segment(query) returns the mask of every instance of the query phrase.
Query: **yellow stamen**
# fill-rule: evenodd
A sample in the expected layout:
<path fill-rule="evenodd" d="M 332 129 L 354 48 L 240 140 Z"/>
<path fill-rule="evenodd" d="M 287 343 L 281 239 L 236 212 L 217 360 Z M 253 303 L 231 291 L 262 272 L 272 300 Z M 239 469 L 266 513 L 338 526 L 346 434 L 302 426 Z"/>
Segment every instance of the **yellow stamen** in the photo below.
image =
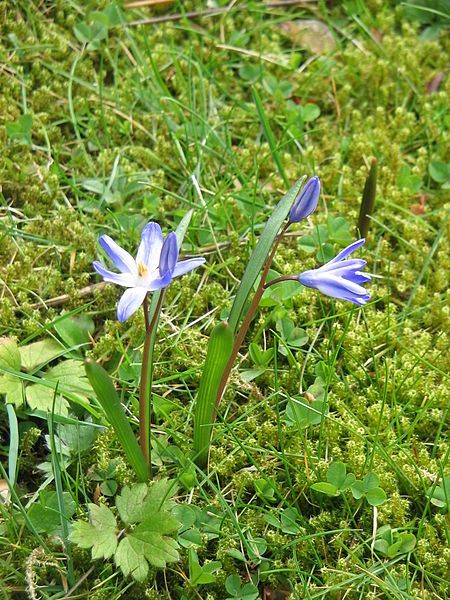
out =
<path fill-rule="evenodd" d="M 138 262 L 137 265 L 138 270 L 138 274 L 140 277 L 145 276 L 148 272 L 147 266 L 142 263 L 143 262 Z"/>

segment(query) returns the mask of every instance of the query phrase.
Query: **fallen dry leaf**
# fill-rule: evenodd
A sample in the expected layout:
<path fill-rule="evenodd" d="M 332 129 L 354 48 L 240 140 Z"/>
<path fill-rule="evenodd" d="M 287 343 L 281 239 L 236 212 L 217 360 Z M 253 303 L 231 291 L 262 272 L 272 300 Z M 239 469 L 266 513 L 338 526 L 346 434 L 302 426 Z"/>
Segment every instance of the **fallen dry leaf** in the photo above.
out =
<path fill-rule="evenodd" d="M 427 83 L 426 88 L 427 94 L 431 94 L 435 92 L 439 89 L 441 83 L 444 77 L 444 72 L 440 71 Z"/>
<path fill-rule="evenodd" d="M 336 43 L 332 34 L 328 26 L 321 21 L 310 19 L 312 20 L 305 20 L 285 21 L 278 26 L 296 46 L 307 49 L 316 54 L 323 54 L 331 51 L 336 48 Z"/>
<path fill-rule="evenodd" d="M 420 194 L 420 204 L 415 204 L 410 206 L 410 209 L 412 213 L 417 215 L 424 214 L 425 210 L 425 202 L 426 198 L 424 194 Z"/>
<path fill-rule="evenodd" d="M 11 502 L 10 501 L 11 495 L 9 486 L 6 480 L 4 479 L 0 479 L 0 503 L 7 505 Z"/>

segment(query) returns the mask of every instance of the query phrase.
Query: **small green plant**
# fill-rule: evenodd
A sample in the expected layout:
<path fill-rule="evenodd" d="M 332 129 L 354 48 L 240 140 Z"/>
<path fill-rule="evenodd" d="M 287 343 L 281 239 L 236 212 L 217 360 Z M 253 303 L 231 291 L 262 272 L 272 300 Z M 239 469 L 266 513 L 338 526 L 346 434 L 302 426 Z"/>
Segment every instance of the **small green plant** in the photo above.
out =
<path fill-rule="evenodd" d="M 43 415 L 54 410 L 57 415 L 68 416 L 70 400 L 91 412 L 88 398 L 92 393 L 92 389 L 87 379 L 82 362 L 72 359 L 63 359 L 54 366 L 48 367 L 48 363 L 62 356 L 65 352 L 64 347 L 54 339 L 48 338 L 19 347 L 13 338 L 0 338 L 0 393 L 5 394 L 7 403 L 14 405 L 16 409 L 28 408 L 35 412 Z"/>
<path fill-rule="evenodd" d="M 63 510 L 64 514 L 61 514 L 57 491 L 53 491 L 43 490 L 39 496 L 39 500 L 31 505 L 27 515 L 37 532 L 41 533 L 45 533 L 49 535 L 61 536 L 63 531 L 62 519 L 67 521 L 72 517 L 76 510 L 76 505 L 69 492 L 63 492 L 62 496 Z"/>
<path fill-rule="evenodd" d="M 255 490 L 258 497 L 265 502 L 273 503 L 277 500 L 276 493 L 276 489 L 274 486 L 274 482 L 268 479 L 259 478 L 254 481 Z"/>
<path fill-rule="evenodd" d="M 367 474 L 364 480 L 357 480 L 353 473 L 347 473 L 347 468 L 344 462 L 332 462 L 328 468 L 325 482 L 318 482 L 312 485 L 311 489 L 323 494 L 330 496 L 338 496 L 345 491 L 350 490 L 354 498 L 358 500 L 364 497 L 370 505 L 375 506 L 383 504 L 386 500 L 386 495 L 383 489 L 379 485 L 379 479 L 377 475 L 373 473 Z"/>
<path fill-rule="evenodd" d="M 450 511 L 450 476 L 445 476 L 439 485 L 432 486 L 427 489 L 426 494 L 430 501 L 433 505 L 439 508 L 446 508 Z"/>
<path fill-rule="evenodd" d="M 241 377 L 247 382 L 251 381 L 264 373 L 268 368 L 274 356 L 274 349 L 270 348 L 266 350 L 261 349 L 259 345 L 253 342 L 249 346 L 249 355 L 256 368 L 246 370 L 241 373 Z"/>
<path fill-rule="evenodd" d="M 231 575 L 226 578 L 225 585 L 226 590 L 230 596 L 225 600 L 256 600 L 259 596 L 259 592 L 257 587 L 251 583 L 242 583 L 241 578 L 237 575 Z"/>
<path fill-rule="evenodd" d="M 19 144 L 26 145 L 30 146 L 32 141 L 31 135 L 32 135 L 33 118 L 30 113 L 26 113 L 19 117 L 18 121 L 14 122 L 10 122 L 6 124 L 6 131 L 8 139 Z"/>
<path fill-rule="evenodd" d="M 200 565 L 196 551 L 192 547 L 189 551 L 189 582 L 194 587 L 213 583 L 217 580 L 215 574 L 222 566 L 221 561 L 208 561 L 201 565 Z"/>
<path fill-rule="evenodd" d="M 136 581 L 145 581 L 149 570 L 149 564 L 157 568 L 164 568 L 167 563 L 179 561 L 178 543 L 173 537 L 181 523 L 171 514 L 174 504 L 171 498 L 175 491 L 173 482 L 162 478 L 149 488 L 143 483 L 124 488 L 116 500 L 116 506 L 119 518 L 106 505 L 89 504 L 90 522 L 79 521 L 74 524 L 70 539 L 81 548 L 91 549 L 92 559 L 105 559 L 114 558 L 114 562 L 122 571 L 125 576 L 131 575 Z"/>
<path fill-rule="evenodd" d="M 312 485 L 311 489 L 323 494 L 331 496 L 338 496 L 343 492 L 349 489 L 356 480 L 355 474 L 351 473 L 347 474 L 347 468 L 344 462 L 332 462 L 328 468 L 325 482 L 318 482 Z"/>
<path fill-rule="evenodd" d="M 245 553 L 235 548 L 230 548 L 227 552 L 227 554 L 237 560 L 241 561 L 250 566 L 254 567 L 262 562 L 263 556 L 267 550 L 268 546 L 267 542 L 264 538 L 258 537 L 254 537 L 248 530 L 246 533 L 246 541 L 244 545 L 245 549 Z"/>
<path fill-rule="evenodd" d="M 294 425 L 299 429 L 304 429 L 310 426 L 320 424 L 325 415 L 328 413 L 328 407 L 325 398 L 325 384 L 322 377 L 318 375 L 312 385 L 307 390 L 303 397 L 299 396 L 289 397 L 284 416 L 285 422 L 289 425 Z"/>
<path fill-rule="evenodd" d="M 429 174 L 433 181 L 440 184 L 443 189 L 450 189 L 450 163 L 445 163 L 441 161 L 432 161 L 429 163 L 428 170 Z"/>
<path fill-rule="evenodd" d="M 386 494 L 383 489 L 379 485 L 379 479 L 377 475 L 373 473 L 370 473 L 365 476 L 364 480 L 356 480 L 351 486 L 351 491 L 354 498 L 357 499 L 365 498 L 370 505 L 375 506 L 383 504 L 386 500 Z"/>
<path fill-rule="evenodd" d="M 393 558 L 401 554 L 406 554 L 412 552 L 416 545 L 416 537 L 411 533 L 400 531 L 397 529 L 392 529 L 388 524 L 379 528 L 374 545 L 374 549 L 381 554 L 389 558 Z"/>
<path fill-rule="evenodd" d="M 284 533 L 291 535 L 296 535 L 300 532 L 302 528 L 299 522 L 300 520 L 300 515 L 297 509 L 293 507 L 289 507 L 281 511 L 280 518 L 278 518 L 273 514 L 269 513 L 264 516 L 264 519 L 271 525 L 279 529 Z"/>

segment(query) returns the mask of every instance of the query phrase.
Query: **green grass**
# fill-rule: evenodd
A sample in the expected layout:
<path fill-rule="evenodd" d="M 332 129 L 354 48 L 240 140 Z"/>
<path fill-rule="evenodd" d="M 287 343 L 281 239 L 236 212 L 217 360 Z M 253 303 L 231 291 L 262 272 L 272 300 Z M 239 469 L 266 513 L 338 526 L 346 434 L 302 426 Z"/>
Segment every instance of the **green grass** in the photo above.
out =
<path fill-rule="evenodd" d="M 96 240 L 104 232 L 134 253 L 144 223 L 156 219 L 165 233 L 176 228 L 187 210 L 195 210 L 181 253 L 206 258 L 206 267 L 173 282 L 167 290 L 155 348 L 153 450 L 153 475 L 177 480 L 180 561 L 152 570 L 143 584 L 123 576 L 112 560 L 95 560 L 68 537 L 76 519 L 88 520 L 87 505 L 98 499 L 115 511 L 115 495 L 136 480 L 113 433 L 105 426 L 101 405 L 73 381 L 60 382 L 70 413 L 63 417 L 0 401 L 0 479 L 11 480 L 10 501 L 0 503 L 0 598 L 173 598 L 229 598 L 230 575 L 255 585 L 261 598 L 446 600 L 450 570 L 448 509 L 437 506 L 435 494 L 449 470 L 448 184 L 435 173 L 450 163 L 447 60 L 449 48 L 445 1 L 421 10 L 379 0 L 268 8 L 262 3 L 237 4 L 220 15 L 138 26 L 126 24 L 154 13 L 123 8 L 123 24 L 108 3 L 15 1 L 0 1 L 2 93 L 0 99 L 0 335 L 16 340 L 20 348 L 42 339 L 59 340 L 62 350 L 44 366 L 9 370 L 26 389 L 35 384 L 55 395 L 48 371 L 65 360 L 97 359 L 111 374 L 131 425 L 137 433 L 139 372 L 145 321 L 140 313 L 123 325 L 114 318 L 119 289 L 100 285 L 90 263 L 101 255 Z M 364 253 L 371 274 L 372 301 L 361 311 L 308 290 L 266 292 L 233 371 L 215 426 L 208 473 L 190 461 L 195 399 L 211 328 L 227 315 L 252 251 L 274 207 L 293 182 L 303 175 L 320 175 L 323 191 L 319 207 L 309 220 L 291 229 L 278 251 L 272 268 L 279 274 L 293 274 L 318 265 L 326 252 L 336 253 L 354 238 L 365 179 L 373 156 L 378 160 L 378 193 Z M 311 488 L 325 480 L 331 462 L 343 462 L 359 481 L 369 473 L 377 474 L 388 501 L 376 507 L 346 491 L 330 497 Z M 319 18 L 331 28 L 336 48 L 320 56 L 280 30 L 280 22 Z M 414 534 L 415 547 L 388 557 L 374 547 L 374 533 L 389 524 L 395 535 Z M 291 398 L 307 407 L 313 394 L 328 408 L 317 423 L 296 426 L 288 419 Z M 102 36 L 87 48 L 73 30 L 82 20 L 91 28 L 96 11 L 104 11 Z M 245 375 L 255 366 L 248 350 L 251 341 L 275 355 L 255 380 Z M 82 315 L 92 324 L 78 327 L 80 338 L 61 337 L 62 317 Z M 194 585 L 192 548 L 203 571 L 210 561 L 221 561 L 206 583 Z M 287 344 L 280 323 L 284 318 L 303 330 L 304 345 Z M 198 2 L 176 3 L 165 11 L 198 10 Z M 437 91 L 429 92 L 429 84 L 441 70 L 445 73 Z M 48 493 L 54 504 L 38 513 Z M 31 129 L 21 116 L 32 114 Z"/>

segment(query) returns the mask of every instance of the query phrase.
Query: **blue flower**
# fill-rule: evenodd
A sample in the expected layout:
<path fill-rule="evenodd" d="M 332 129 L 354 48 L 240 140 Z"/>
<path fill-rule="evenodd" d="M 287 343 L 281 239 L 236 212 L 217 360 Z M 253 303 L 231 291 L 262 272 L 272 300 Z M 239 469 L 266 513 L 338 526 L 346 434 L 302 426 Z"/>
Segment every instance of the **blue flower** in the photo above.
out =
<path fill-rule="evenodd" d="M 366 265 L 366 261 L 359 259 L 352 259 L 346 260 L 346 257 L 365 243 L 365 239 L 360 239 L 341 251 L 337 256 L 327 263 L 319 268 L 306 271 L 298 276 L 298 280 L 305 286 L 317 289 L 324 294 L 339 299 L 346 300 L 358 305 L 365 305 L 370 298 L 370 294 L 361 285 L 371 280 L 369 275 L 362 273 L 361 269 Z"/>
<path fill-rule="evenodd" d="M 144 228 L 141 235 L 141 241 L 135 259 L 125 250 L 118 245 L 107 235 L 103 235 L 98 239 L 102 247 L 120 273 L 109 271 L 98 261 L 93 261 L 93 266 L 97 273 L 103 277 L 104 281 L 114 283 L 127 288 L 120 300 L 117 309 L 117 317 L 122 323 L 138 310 L 148 293 L 168 286 L 173 278 L 180 276 L 196 268 L 205 262 L 205 258 L 195 258 L 178 262 L 179 251 L 176 235 L 171 231 L 164 240 L 159 224 L 150 221 Z"/>
<path fill-rule="evenodd" d="M 298 196 L 290 212 L 289 218 L 291 222 L 299 222 L 307 217 L 316 209 L 320 194 L 320 181 L 317 176 L 313 176 L 308 181 Z"/>

